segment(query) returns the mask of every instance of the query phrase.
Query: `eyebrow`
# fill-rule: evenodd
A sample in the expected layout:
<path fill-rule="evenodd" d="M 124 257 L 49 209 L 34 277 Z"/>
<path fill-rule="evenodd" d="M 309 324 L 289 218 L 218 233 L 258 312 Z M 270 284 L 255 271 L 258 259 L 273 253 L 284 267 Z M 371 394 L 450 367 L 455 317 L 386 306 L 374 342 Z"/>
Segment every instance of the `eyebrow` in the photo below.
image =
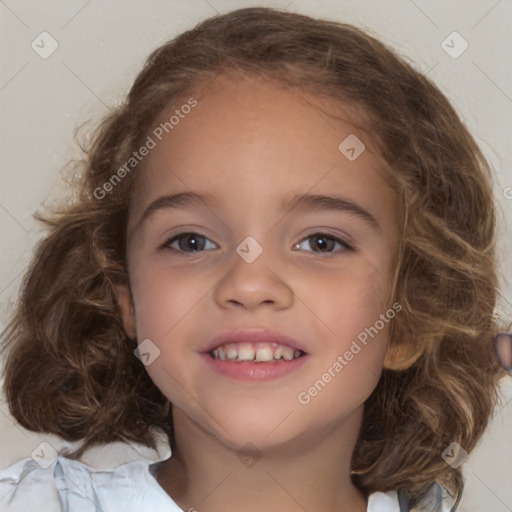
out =
<path fill-rule="evenodd" d="M 296 194 L 281 201 L 279 207 L 281 212 L 293 210 L 305 211 L 309 212 L 318 211 L 339 211 L 359 218 L 376 228 L 380 228 L 378 221 L 373 215 L 352 201 L 339 195 L 326 195 Z M 206 206 L 214 208 L 219 207 L 219 202 L 213 195 L 207 194 L 200 194 L 192 192 L 183 192 L 172 195 L 162 196 L 151 203 L 145 210 L 137 224 L 141 224 L 145 220 L 154 213 L 163 209 L 173 209 L 188 208 L 196 206 Z"/>
<path fill-rule="evenodd" d="M 298 194 L 287 199 L 283 199 L 280 205 L 281 210 L 289 210 L 296 209 L 302 211 L 337 211 L 349 214 L 359 218 L 365 221 L 374 227 L 381 228 L 376 218 L 366 210 L 352 201 L 339 195 L 322 195 Z"/>

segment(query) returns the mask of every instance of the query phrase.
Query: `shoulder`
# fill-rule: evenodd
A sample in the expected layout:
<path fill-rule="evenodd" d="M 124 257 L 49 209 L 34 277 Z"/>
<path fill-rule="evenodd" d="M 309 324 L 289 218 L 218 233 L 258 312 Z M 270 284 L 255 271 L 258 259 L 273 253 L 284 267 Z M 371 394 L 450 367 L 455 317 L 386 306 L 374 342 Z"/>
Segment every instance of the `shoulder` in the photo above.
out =
<path fill-rule="evenodd" d="M 42 512 L 95 512 L 99 510 L 117 510 L 125 512 L 152 512 L 156 510 L 167 510 L 171 512 L 182 512 L 161 487 L 149 470 L 150 463 L 166 459 L 171 453 L 152 452 L 147 448 L 118 442 L 118 446 L 108 445 L 86 453 L 82 460 L 74 460 L 60 454 L 50 461 L 43 461 L 32 458 L 25 458 L 12 464 L 0 472 L 0 512 L 23 512 L 35 510 Z M 109 460 L 108 453 L 109 449 L 113 453 L 117 451 L 117 461 Z M 103 458 L 99 457 L 99 452 L 103 450 Z M 124 449 L 120 451 L 120 445 L 124 445 Z"/>
<path fill-rule="evenodd" d="M 50 512 L 58 512 L 61 510 L 58 493 L 53 477 L 49 471 L 42 471 L 39 465 L 32 458 L 18 461 L 0 472 L 0 511 L 19 512 L 26 510 L 40 510 Z"/>
<path fill-rule="evenodd" d="M 401 512 L 400 509 L 397 493 L 396 491 L 391 491 L 386 493 L 380 492 L 376 492 L 369 495 L 368 499 L 368 503 L 367 512 Z"/>
<path fill-rule="evenodd" d="M 455 512 L 459 503 L 445 489 L 435 482 L 429 489 L 419 504 L 413 507 L 410 507 L 406 494 L 399 490 L 384 492 L 376 492 L 371 494 L 368 499 L 368 505 L 367 512 Z"/>

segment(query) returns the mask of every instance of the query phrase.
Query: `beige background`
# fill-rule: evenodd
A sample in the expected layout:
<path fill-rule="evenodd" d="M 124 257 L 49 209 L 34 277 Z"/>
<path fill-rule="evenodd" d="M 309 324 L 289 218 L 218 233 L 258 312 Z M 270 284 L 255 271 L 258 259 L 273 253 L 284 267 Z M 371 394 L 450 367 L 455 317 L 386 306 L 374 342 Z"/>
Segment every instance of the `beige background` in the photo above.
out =
<path fill-rule="evenodd" d="M 292 0 L 258 2 L 233 0 L 151 1 L 24 1 L 4 0 L 0 5 L 2 67 L 0 77 L 2 188 L 0 198 L 0 222 L 3 244 L 0 269 L 0 300 L 2 328 L 6 322 L 34 245 L 43 234 L 31 215 L 42 206 L 63 197 L 63 165 L 78 154 L 72 138 L 75 129 L 86 120 L 96 121 L 126 93 L 149 52 L 178 33 L 214 14 L 245 6 L 267 5 L 351 23 L 367 28 L 395 48 L 437 83 L 453 102 L 495 169 L 495 188 L 500 220 L 500 263 L 502 274 L 502 292 L 505 299 L 512 303 L 512 257 L 512 181 L 510 139 L 512 124 L 512 93 L 510 64 L 512 4 L 509 0 L 399 0 L 384 2 L 373 0 L 332 1 Z M 484 437 L 465 465 L 466 491 L 459 510 L 497 512 L 512 511 L 512 482 L 510 474 L 512 427 L 512 384 L 510 377 L 503 379 L 502 400 Z M 26 432 L 14 423 L 2 401 L 0 405 L 0 468 L 30 454 L 43 438 L 57 446 L 55 439 Z M 456 30 L 470 46 L 456 60 L 443 51 L 442 42 Z M 56 51 L 44 60 L 30 46 L 46 30 L 58 44 Z M 456 41 L 455 51 L 463 43 Z"/>

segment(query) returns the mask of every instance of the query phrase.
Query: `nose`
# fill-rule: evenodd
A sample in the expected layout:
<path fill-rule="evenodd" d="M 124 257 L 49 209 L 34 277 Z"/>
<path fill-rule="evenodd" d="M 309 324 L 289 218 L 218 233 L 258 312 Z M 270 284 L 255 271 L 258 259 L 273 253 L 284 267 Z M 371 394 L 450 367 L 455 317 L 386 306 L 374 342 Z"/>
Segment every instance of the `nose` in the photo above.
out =
<path fill-rule="evenodd" d="M 250 263 L 245 260 L 235 252 L 229 270 L 214 288 L 214 299 L 221 308 L 240 307 L 249 310 L 255 309 L 262 304 L 269 305 L 278 310 L 289 308 L 294 302 L 294 293 L 286 283 L 287 279 L 285 272 L 268 257 L 269 251 L 264 250 L 260 256 Z"/>

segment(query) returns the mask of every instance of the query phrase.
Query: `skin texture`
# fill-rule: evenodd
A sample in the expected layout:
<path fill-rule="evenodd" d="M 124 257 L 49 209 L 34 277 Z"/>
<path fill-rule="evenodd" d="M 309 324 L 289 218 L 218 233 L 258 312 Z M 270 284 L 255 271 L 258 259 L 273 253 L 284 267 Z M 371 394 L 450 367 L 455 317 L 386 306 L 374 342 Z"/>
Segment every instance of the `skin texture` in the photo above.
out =
<path fill-rule="evenodd" d="M 353 340 L 391 307 L 394 257 L 398 243 L 396 194 L 383 176 L 381 159 L 372 152 L 368 134 L 348 121 L 349 108 L 331 100 L 311 97 L 264 79 L 222 75 L 196 97 L 199 104 L 144 158 L 130 212 L 127 249 L 131 291 L 120 286 L 118 294 L 127 333 L 140 341 L 149 338 L 160 350 L 160 356 L 146 369 L 156 384 L 173 404 L 177 449 L 158 475 L 162 486 L 184 510 L 194 507 L 200 511 L 365 511 L 366 499 L 350 482 L 350 460 L 361 424 L 364 402 L 377 384 L 382 369 L 391 359 L 388 347 L 389 322 L 307 405 L 299 403 L 298 394 L 313 385 L 350 347 Z M 309 355 L 303 367 L 287 376 L 265 382 L 237 381 L 208 370 L 199 352 L 211 339 L 225 330 L 243 327 L 268 327 L 300 341 Z M 345 211 L 279 211 L 279 202 L 293 193 L 337 194 L 360 206 L 378 220 L 376 225 Z M 158 209 L 148 216 L 142 215 L 149 205 L 161 196 L 191 191 L 214 195 L 218 204 Z M 179 232 L 192 232 L 204 236 L 200 252 L 180 251 L 179 240 L 161 247 Z M 355 161 L 349 161 L 337 147 L 351 133 L 364 142 L 367 148 Z M 249 265 L 234 250 L 249 235 L 263 248 L 263 253 Z M 347 241 L 354 251 L 331 241 L 327 252 L 312 235 L 321 232 Z M 248 466 L 237 455 L 250 442 L 262 457 Z M 154 125 L 169 119 L 177 105 L 165 109 Z M 190 247 L 190 240 L 184 239 L 180 247 Z"/>

